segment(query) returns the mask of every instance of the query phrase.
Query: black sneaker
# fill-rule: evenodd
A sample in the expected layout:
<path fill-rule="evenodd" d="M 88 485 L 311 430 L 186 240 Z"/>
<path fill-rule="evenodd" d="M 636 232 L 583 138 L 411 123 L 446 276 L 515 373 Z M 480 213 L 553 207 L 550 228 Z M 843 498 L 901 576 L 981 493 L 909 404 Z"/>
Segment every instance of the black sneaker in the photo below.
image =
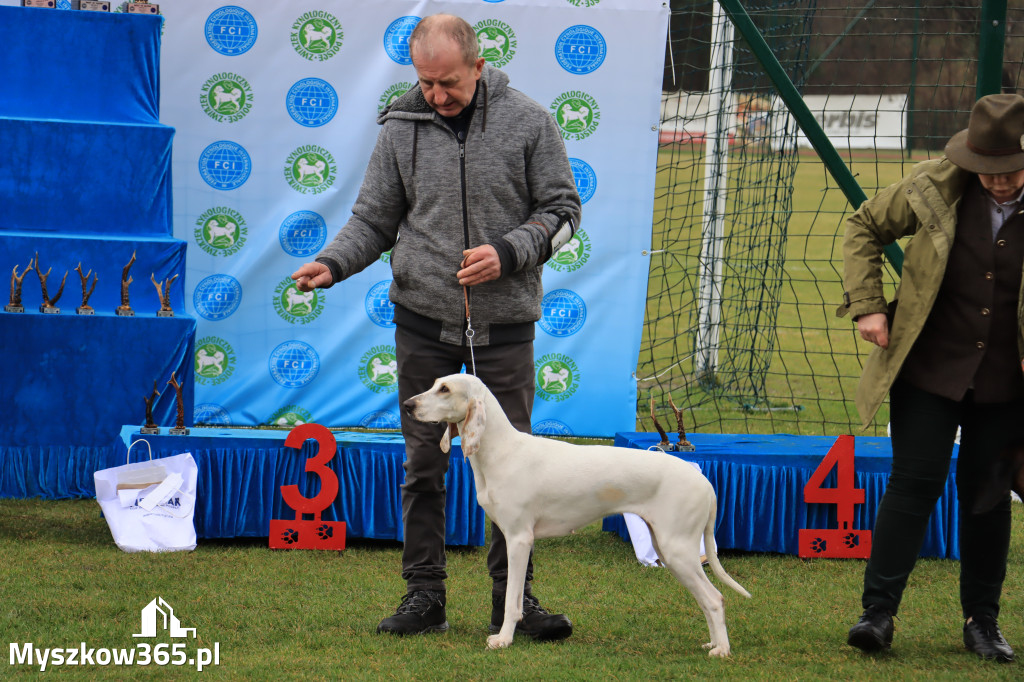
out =
<path fill-rule="evenodd" d="M 874 652 L 884 649 L 890 649 L 893 636 L 894 627 L 892 614 L 887 610 L 871 605 L 865 610 L 857 623 L 849 630 L 848 639 L 848 644 L 867 652 Z"/>
<path fill-rule="evenodd" d="M 539 641 L 555 641 L 568 638 L 572 633 L 572 623 L 564 614 L 552 614 L 542 607 L 536 597 L 529 593 L 525 593 L 523 600 L 523 618 L 516 626 L 516 633 L 528 636 Z M 504 619 L 505 601 L 505 593 L 492 593 L 492 615 L 488 630 L 492 633 L 497 633 L 500 629 Z"/>
<path fill-rule="evenodd" d="M 965 647 L 985 660 L 995 660 L 1001 662 L 1013 662 L 1015 657 L 1014 652 L 1003 636 L 994 617 L 988 616 L 979 616 L 971 619 L 964 624 L 963 633 Z"/>
<path fill-rule="evenodd" d="M 395 614 L 382 620 L 377 627 L 377 632 L 399 635 L 423 634 L 431 632 L 446 632 L 449 626 L 446 617 L 445 606 L 446 600 L 445 591 L 416 590 L 405 595 Z"/>

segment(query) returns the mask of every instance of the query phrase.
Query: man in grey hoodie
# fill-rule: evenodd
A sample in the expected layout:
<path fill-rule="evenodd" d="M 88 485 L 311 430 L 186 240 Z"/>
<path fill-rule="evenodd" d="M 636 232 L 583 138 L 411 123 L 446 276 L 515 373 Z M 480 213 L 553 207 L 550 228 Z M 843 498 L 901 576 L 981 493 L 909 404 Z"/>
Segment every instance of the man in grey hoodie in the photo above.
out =
<path fill-rule="evenodd" d="M 464 366 L 487 384 L 516 428 L 529 433 L 535 387 L 533 341 L 543 293 L 541 277 L 544 262 L 571 237 L 580 218 L 580 202 L 562 139 L 552 116 L 542 106 L 508 85 L 508 75 L 485 64 L 471 26 L 460 18 L 440 13 L 420 20 L 408 43 L 419 83 L 379 115 L 380 132 L 349 221 L 315 259 L 292 274 L 301 291 L 328 287 L 364 269 L 390 249 L 393 280 L 388 294 L 395 307 L 399 402 L 428 389 L 436 377 L 459 372 Z M 406 443 L 405 482 L 402 487 L 404 539 L 402 575 L 408 590 L 395 614 L 380 621 L 378 632 L 412 634 L 446 630 L 444 477 L 450 460 L 439 448 L 444 426 L 421 423 L 402 413 L 402 432 Z M 526 576 L 523 616 L 516 632 L 542 640 L 565 639 L 573 630 L 568 618 L 542 609 L 530 588 L 533 572 L 532 560 Z M 488 570 L 493 582 L 491 628 L 495 632 L 502 623 L 507 572 L 506 540 L 492 523 L 492 543 L 488 553 Z"/>

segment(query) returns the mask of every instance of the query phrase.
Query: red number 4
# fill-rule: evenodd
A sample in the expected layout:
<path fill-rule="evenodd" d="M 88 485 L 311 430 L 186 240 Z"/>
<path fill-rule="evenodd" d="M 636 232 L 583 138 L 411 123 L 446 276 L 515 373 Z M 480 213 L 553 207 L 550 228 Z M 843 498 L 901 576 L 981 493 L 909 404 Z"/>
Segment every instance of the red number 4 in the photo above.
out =
<path fill-rule="evenodd" d="M 865 503 L 865 491 L 855 487 L 854 468 L 854 436 L 844 435 L 837 439 L 804 487 L 804 501 L 808 504 L 836 504 L 838 529 L 800 529 L 799 534 L 799 556 L 805 558 L 827 557 L 832 558 L 866 558 L 870 557 L 871 531 L 853 529 L 854 505 Z M 837 485 L 833 488 L 822 487 L 826 478 L 834 467 L 837 472 Z"/>

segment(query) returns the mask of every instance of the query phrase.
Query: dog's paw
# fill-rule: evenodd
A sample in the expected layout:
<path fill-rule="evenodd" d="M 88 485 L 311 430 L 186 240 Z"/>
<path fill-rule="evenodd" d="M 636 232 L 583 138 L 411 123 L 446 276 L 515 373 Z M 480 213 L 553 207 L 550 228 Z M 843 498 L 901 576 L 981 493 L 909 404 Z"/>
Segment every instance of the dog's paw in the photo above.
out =
<path fill-rule="evenodd" d="M 512 637 L 505 638 L 499 633 L 494 635 L 490 635 L 487 639 L 487 645 L 489 649 L 495 649 L 506 648 L 512 644 Z"/>
<path fill-rule="evenodd" d="M 730 651 L 728 647 L 724 646 L 715 646 L 708 651 L 708 655 L 714 657 L 722 657 L 722 658 L 730 656 Z"/>

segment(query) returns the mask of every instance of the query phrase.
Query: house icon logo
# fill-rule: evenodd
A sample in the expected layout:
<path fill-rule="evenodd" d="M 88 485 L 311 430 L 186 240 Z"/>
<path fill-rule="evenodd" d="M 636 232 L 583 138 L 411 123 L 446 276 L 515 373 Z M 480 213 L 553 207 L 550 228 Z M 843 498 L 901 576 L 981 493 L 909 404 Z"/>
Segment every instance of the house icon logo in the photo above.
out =
<path fill-rule="evenodd" d="M 190 633 L 192 638 L 196 638 L 196 628 L 183 628 L 179 620 L 174 614 L 174 610 L 163 598 L 158 596 L 141 610 L 141 633 L 133 634 L 133 637 L 156 637 L 159 629 L 167 631 L 172 638 L 188 637 Z"/>

